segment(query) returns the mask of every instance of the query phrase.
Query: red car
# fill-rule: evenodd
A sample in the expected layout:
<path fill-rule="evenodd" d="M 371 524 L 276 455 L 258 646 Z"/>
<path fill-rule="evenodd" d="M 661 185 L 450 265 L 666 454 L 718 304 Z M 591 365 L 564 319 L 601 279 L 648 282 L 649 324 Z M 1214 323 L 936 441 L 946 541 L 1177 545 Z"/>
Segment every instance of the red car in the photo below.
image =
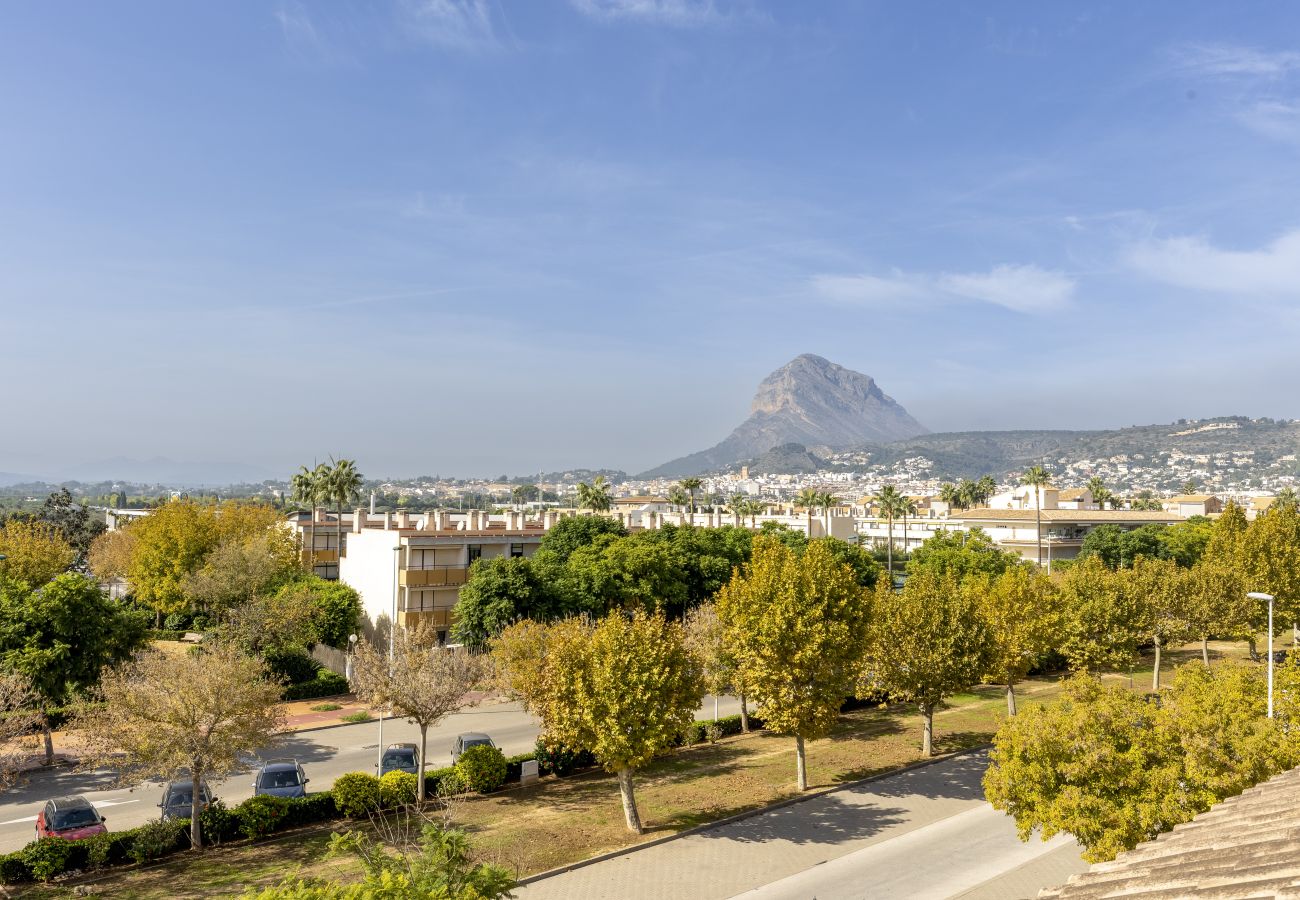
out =
<path fill-rule="evenodd" d="M 80 796 L 50 799 L 36 818 L 36 838 L 53 837 L 75 840 L 106 832 L 105 819 L 88 800 Z"/>

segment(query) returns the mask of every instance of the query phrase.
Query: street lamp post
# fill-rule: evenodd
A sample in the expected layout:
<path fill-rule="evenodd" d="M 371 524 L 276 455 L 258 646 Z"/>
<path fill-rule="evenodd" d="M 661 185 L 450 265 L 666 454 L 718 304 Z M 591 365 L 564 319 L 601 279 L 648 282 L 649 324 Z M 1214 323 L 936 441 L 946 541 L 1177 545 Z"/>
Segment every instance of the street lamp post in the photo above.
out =
<path fill-rule="evenodd" d="M 1274 595 L 1260 592 L 1251 592 L 1246 595 L 1251 599 L 1268 602 L 1267 676 L 1267 717 L 1271 719 L 1274 717 L 1274 685 L 1273 630 Z"/>
<path fill-rule="evenodd" d="M 350 686 L 353 677 L 353 659 L 358 639 L 358 635 L 354 633 L 348 636 L 348 647 L 345 668 L 345 677 Z"/>
<path fill-rule="evenodd" d="M 397 625 L 397 609 L 398 605 L 400 546 L 394 546 L 394 576 L 388 647 L 388 670 L 391 677 L 394 654 L 395 632 Z M 384 706 L 380 711 L 378 730 L 379 734 L 378 741 L 376 772 L 381 773 L 384 748 L 383 735 L 384 720 L 388 709 Z"/>

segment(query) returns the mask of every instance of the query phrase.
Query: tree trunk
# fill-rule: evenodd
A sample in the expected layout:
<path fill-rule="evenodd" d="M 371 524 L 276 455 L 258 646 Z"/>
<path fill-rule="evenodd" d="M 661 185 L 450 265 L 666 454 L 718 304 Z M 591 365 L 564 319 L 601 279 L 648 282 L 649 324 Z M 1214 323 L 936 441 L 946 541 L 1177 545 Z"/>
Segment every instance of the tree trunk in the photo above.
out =
<path fill-rule="evenodd" d="M 155 625 L 155 629 L 161 630 L 163 625 L 163 619 L 160 607 L 159 609 L 156 609 Z"/>
<path fill-rule="evenodd" d="M 617 773 L 621 797 L 628 829 L 638 834 L 644 833 L 639 816 L 633 791 L 632 770 L 628 768 L 621 768 Z"/>
<path fill-rule="evenodd" d="M 1011 682 L 1006 685 L 1006 696 L 1008 716 L 1013 717 L 1017 714 L 1016 701 L 1014 686 Z"/>
<path fill-rule="evenodd" d="M 1161 643 L 1158 634 L 1154 640 L 1154 661 L 1152 691 L 1159 692 L 1160 688 Z"/>
<path fill-rule="evenodd" d="M 1202 637 L 1202 653 L 1204 666 L 1208 669 L 1210 666 L 1210 661 L 1208 649 L 1208 634 Z"/>
<path fill-rule="evenodd" d="M 740 704 L 740 714 L 742 733 L 749 733 L 750 727 L 747 706 L 747 696 L 742 692 L 739 696 Z"/>
<path fill-rule="evenodd" d="M 715 691 L 714 696 L 714 710 L 713 721 L 717 723 L 719 716 L 719 696 Z"/>
<path fill-rule="evenodd" d="M 1036 515 L 1037 564 L 1039 568 L 1042 568 L 1043 562 L 1042 543 L 1041 520 L 1041 507 L 1039 489 L 1035 486 Z"/>
<path fill-rule="evenodd" d="M 806 759 L 804 738 L 800 735 L 796 735 L 796 768 L 797 788 L 800 792 L 807 790 L 808 785 L 807 782 Z"/>
<path fill-rule="evenodd" d="M 921 710 L 923 718 L 923 731 L 922 750 L 923 756 L 928 757 L 932 755 L 933 721 L 933 707 L 928 705 L 922 705 Z"/>
<path fill-rule="evenodd" d="M 417 802 L 422 805 L 426 798 L 425 776 L 424 778 L 427 743 L 427 725 L 421 723 L 420 728 L 420 750 L 418 770 L 417 793 Z"/>
<path fill-rule="evenodd" d="M 1248 637 L 1248 645 L 1249 655 L 1252 660 L 1257 660 L 1258 658 L 1257 644 L 1254 636 Z"/>
<path fill-rule="evenodd" d="M 341 501 L 337 504 L 336 511 L 336 544 L 335 548 L 336 560 L 335 566 L 336 570 L 336 576 L 335 580 L 341 580 L 342 532 L 342 506 Z"/>
<path fill-rule="evenodd" d="M 887 566 L 890 590 L 892 590 L 894 585 L 893 576 L 892 558 L 893 542 L 893 520 L 891 515 L 888 521 L 887 562 Z"/>
<path fill-rule="evenodd" d="M 49 717 L 44 702 L 40 707 L 42 733 L 44 741 L 45 758 L 44 765 L 49 766 L 53 765 L 54 760 L 54 756 L 52 734 Z"/>
<path fill-rule="evenodd" d="M 191 763 L 191 812 L 190 835 L 192 849 L 202 850 L 202 839 L 200 819 L 201 796 L 200 789 L 202 781 L 198 766 Z"/>

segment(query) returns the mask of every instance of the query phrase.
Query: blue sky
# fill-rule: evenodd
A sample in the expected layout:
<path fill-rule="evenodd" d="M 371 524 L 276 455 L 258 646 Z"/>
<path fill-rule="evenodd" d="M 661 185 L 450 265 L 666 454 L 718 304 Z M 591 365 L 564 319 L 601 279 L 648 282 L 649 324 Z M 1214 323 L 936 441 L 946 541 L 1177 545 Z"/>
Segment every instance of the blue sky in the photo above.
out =
<path fill-rule="evenodd" d="M 185 3 L 13 3 L 0 34 L 0 324 L 7 378 L 0 470 L 51 474 L 111 455 L 241 462 L 275 473 L 329 454 L 354 456 L 369 475 L 521 472 L 574 465 L 640 469 L 717 442 L 742 418 L 759 379 L 802 351 L 869 373 L 930 429 L 1108 427 L 1220 414 L 1300 416 L 1295 353 L 1300 320 L 1300 9 L 1267 3 L 891 3 L 740 0 L 437 0 Z"/>

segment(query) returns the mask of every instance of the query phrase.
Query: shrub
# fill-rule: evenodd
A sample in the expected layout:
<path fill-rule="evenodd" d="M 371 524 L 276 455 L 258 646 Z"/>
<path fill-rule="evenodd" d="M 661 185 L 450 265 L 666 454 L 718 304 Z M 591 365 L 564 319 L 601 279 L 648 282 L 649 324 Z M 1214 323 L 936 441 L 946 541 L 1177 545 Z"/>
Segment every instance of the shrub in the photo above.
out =
<path fill-rule="evenodd" d="M 340 704 L 332 702 L 329 702 L 310 706 L 311 711 L 318 712 L 322 712 L 335 711 L 342 708 Z"/>
<path fill-rule="evenodd" d="M 410 805 L 416 801 L 418 781 L 415 774 L 399 771 L 390 771 L 382 776 L 380 780 L 380 793 L 382 805 L 386 807 L 396 807 Z"/>
<path fill-rule="evenodd" d="M 468 789 L 460 773 L 454 768 L 449 768 L 437 781 L 434 789 L 437 797 L 453 797 L 466 792 Z"/>
<path fill-rule="evenodd" d="M 87 863 L 90 868 L 94 869 L 125 863 L 129 857 L 129 849 L 134 838 L 134 829 L 122 832 L 107 832 L 84 840 L 88 853 Z"/>
<path fill-rule="evenodd" d="M 266 836 L 284 825 L 288 807 L 288 799 L 264 795 L 257 795 L 246 800 L 237 806 L 233 812 L 239 821 L 238 832 L 251 839 L 255 839 Z"/>
<path fill-rule="evenodd" d="M 33 875 L 22 851 L 18 851 L 0 856 L 0 882 L 7 884 L 16 884 L 33 880 Z"/>
<path fill-rule="evenodd" d="M 707 722 L 703 727 L 703 733 L 704 737 L 710 744 L 715 743 L 723 737 L 723 732 L 721 727 L 718 723 L 712 722 Z"/>
<path fill-rule="evenodd" d="M 75 867 L 72 863 L 74 854 L 79 850 L 82 856 L 89 857 L 86 848 L 77 846 L 80 842 L 74 842 L 55 837 L 45 837 L 29 843 L 21 852 L 23 861 L 35 879 L 41 881 L 47 881 Z"/>
<path fill-rule="evenodd" d="M 312 681 L 316 678 L 322 666 L 303 650 L 273 650 L 264 654 L 264 660 L 273 675 L 281 677 L 290 685 L 296 685 Z"/>
<path fill-rule="evenodd" d="M 426 796 L 455 794 L 460 792 L 455 769 L 451 766 L 439 769 L 426 771 L 425 778 Z M 447 791 L 444 787 L 444 782 L 451 781 L 451 785 L 455 790 Z"/>
<path fill-rule="evenodd" d="M 365 709 L 339 717 L 341 721 L 357 724 L 367 722 L 372 720 L 371 714 Z"/>
<path fill-rule="evenodd" d="M 181 641 L 186 633 L 184 630 L 164 629 L 148 629 L 146 635 L 149 640 L 164 641 Z"/>
<path fill-rule="evenodd" d="M 133 829 L 133 837 L 128 852 L 131 859 L 138 864 L 172 853 L 183 846 L 183 837 L 189 824 L 189 819 L 177 819 L 173 820 L 155 820 Z"/>
<path fill-rule="evenodd" d="M 702 724 L 697 722 L 693 722 L 684 726 L 681 731 L 679 738 L 679 746 L 690 746 L 704 741 L 704 732 Z"/>
<path fill-rule="evenodd" d="M 201 810 L 199 815 L 200 827 L 205 842 L 216 844 L 236 837 L 239 832 L 240 821 L 236 813 L 227 808 L 224 802 L 219 799 L 214 799 L 208 806 Z"/>
<path fill-rule="evenodd" d="M 318 671 L 313 679 L 302 683 L 288 686 L 283 693 L 283 699 L 287 701 L 313 699 L 340 695 L 348 693 L 350 689 L 346 678 L 330 670 L 322 668 Z"/>
<path fill-rule="evenodd" d="M 736 714 L 719 718 L 715 724 L 720 727 L 723 736 L 736 735 L 742 733 L 740 716 Z M 764 724 L 761 718 L 751 713 L 749 717 L 750 731 L 763 729 Z"/>
<path fill-rule="evenodd" d="M 498 748 L 487 745 L 472 746 L 462 753 L 455 766 L 456 773 L 466 788 L 481 793 L 487 793 L 499 789 L 506 781 L 506 761 L 504 755 Z"/>
<path fill-rule="evenodd" d="M 288 801 L 283 827 L 290 828 L 326 821 L 336 818 L 338 813 L 334 794 L 332 790 L 314 793 L 302 798 L 293 798 Z"/>
<path fill-rule="evenodd" d="M 536 753 L 526 753 L 510 757 L 506 759 L 506 783 L 518 782 L 521 777 L 522 764 L 528 761 L 532 761 L 536 759 Z"/>
<path fill-rule="evenodd" d="M 163 628 L 168 631 L 178 631 L 183 633 L 190 628 L 193 618 L 189 613 L 183 612 L 178 612 L 167 615 L 163 623 Z"/>
<path fill-rule="evenodd" d="M 351 772 L 343 775 L 336 779 L 332 791 L 335 805 L 340 814 L 353 818 L 360 818 L 368 815 L 379 807 L 381 798 L 380 784 L 379 779 L 372 775 L 362 772 Z"/>
<path fill-rule="evenodd" d="M 563 777 L 581 769 L 594 765 L 594 757 L 586 750 L 574 751 L 557 744 L 549 745 L 539 738 L 536 746 L 535 757 L 539 764 L 539 774 Z"/>

